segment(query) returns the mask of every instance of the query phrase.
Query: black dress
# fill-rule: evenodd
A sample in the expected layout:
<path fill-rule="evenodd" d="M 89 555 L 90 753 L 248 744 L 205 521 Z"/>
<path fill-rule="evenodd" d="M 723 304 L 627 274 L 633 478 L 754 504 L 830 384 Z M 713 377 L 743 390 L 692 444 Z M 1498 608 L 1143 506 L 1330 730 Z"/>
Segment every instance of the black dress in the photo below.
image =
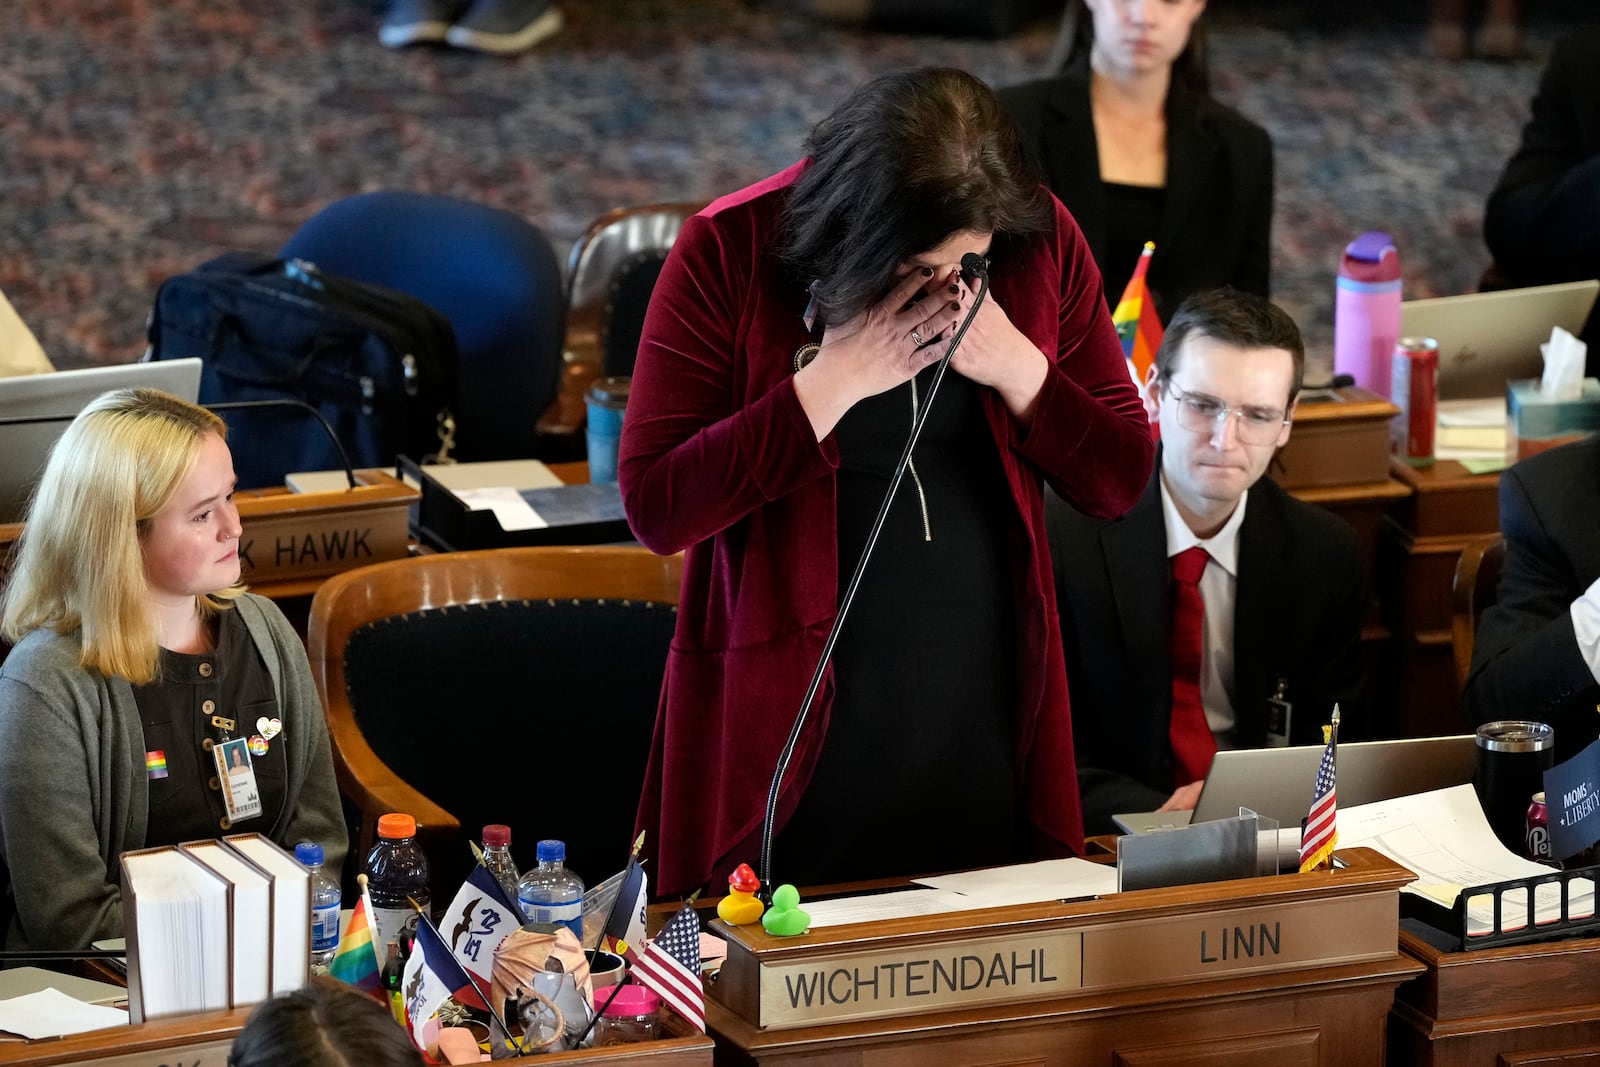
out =
<path fill-rule="evenodd" d="M 981 388 L 952 370 L 947 373 L 834 651 L 836 691 L 819 764 L 793 816 L 774 844 L 773 876 L 800 885 L 937 872 L 1009 862 L 1020 856 L 1016 741 L 1014 609 L 1010 602 L 1015 512 L 979 398 Z M 835 430 L 841 461 L 837 476 L 839 585 L 843 596 L 935 368 L 928 368 L 913 381 L 855 405 Z"/>
<path fill-rule="evenodd" d="M 1107 304 L 1114 312 L 1133 273 L 1146 242 L 1154 241 L 1158 235 L 1166 192 L 1163 186 L 1139 186 L 1110 182 L 1102 182 L 1107 210 L 1105 230 L 1106 240 L 1101 267 Z"/>

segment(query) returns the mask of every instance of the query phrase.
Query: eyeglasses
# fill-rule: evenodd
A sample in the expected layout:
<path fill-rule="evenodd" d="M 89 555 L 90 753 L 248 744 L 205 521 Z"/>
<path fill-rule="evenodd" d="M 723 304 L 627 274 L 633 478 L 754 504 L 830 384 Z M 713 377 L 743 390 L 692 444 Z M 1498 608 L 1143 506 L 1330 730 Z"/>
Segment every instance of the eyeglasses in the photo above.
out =
<path fill-rule="evenodd" d="M 1168 378 L 1165 389 L 1177 404 L 1179 425 L 1188 431 L 1209 434 L 1220 429 L 1219 421 L 1234 417 L 1238 438 L 1242 443 L 1252 445 L 1275 445 L 1281 429 L 1291 422 L 1284 409 L 1250 406 L 1229 406 L 1219 399 L 1202 393 L 1180 392 Z"/>

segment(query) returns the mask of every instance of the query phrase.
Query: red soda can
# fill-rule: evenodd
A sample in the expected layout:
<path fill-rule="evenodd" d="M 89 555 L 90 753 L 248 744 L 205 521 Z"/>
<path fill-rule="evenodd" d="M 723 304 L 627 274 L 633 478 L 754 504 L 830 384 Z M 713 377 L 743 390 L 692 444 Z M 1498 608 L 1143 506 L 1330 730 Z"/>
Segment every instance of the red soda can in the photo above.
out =
<path fill-rule="evenodd" d="M 1427 467 L 1434 463 L 1434 451 L 1437 399 L 1438 343 L 1434 338 L 1408 337 L 1397 341 L 1391 366 L 1391 399 L 1402 411 L 1393 420 L 1391 428 L 1391 451 L 1413 467 Z"/>
<path fill-rule="evenodd" d="M 1553 855 L 1548 827 L 1548 816 L 1545 792 L 1541 791 L 1533 794 L 1526 815 L 1525 845 L 1528 858 L 1540 863 L 1560 868 L 1561 864 Z"/>

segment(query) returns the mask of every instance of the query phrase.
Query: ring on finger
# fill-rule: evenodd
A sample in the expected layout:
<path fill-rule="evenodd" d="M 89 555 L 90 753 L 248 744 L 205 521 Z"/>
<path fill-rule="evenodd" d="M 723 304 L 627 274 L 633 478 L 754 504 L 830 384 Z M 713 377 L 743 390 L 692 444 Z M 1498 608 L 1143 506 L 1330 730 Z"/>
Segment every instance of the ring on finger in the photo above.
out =
<path fill-rule="evenodd" d="M 910 332 L 910 336 L 914 343 L 919 347 L 923 346 L 926 343 L 920 333 L 920 327 L 913 327 Z"/>

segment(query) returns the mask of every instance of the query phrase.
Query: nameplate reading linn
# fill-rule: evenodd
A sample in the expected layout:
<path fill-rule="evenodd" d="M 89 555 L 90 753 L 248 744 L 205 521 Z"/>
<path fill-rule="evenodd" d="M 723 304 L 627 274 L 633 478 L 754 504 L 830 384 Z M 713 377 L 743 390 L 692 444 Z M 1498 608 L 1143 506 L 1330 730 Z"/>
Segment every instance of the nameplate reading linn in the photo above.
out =
<path fill-rule="evenodd" d="M 1082 931 L 1057 931 L 1027 936 L 993 936 L 833 955 L 820 960 L 763 966 L 761 973 L 761 1025 L 778 1028 L 916 1013 L 995 1002 L 1010 1002 L 1066 995 L 1081 987 Z"/>

